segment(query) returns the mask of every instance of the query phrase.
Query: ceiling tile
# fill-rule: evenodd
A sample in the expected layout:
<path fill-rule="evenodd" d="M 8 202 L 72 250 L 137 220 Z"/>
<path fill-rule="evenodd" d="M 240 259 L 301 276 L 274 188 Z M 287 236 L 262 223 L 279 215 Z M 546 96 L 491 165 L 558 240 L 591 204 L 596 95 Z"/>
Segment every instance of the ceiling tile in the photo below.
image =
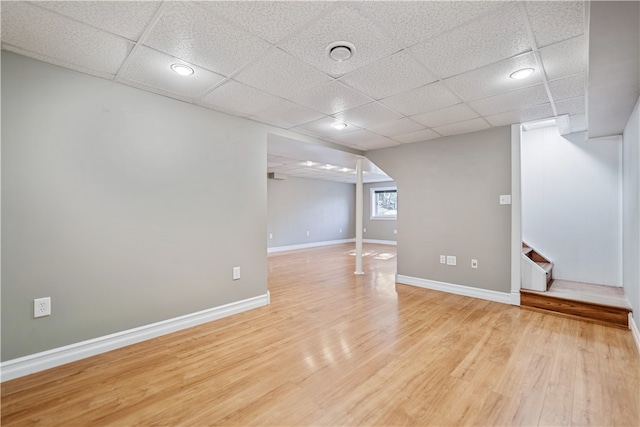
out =
<path fill-rule="evenodd" d="M 541 59 L 548 79 L 551 80 L 575 74 L 586 72 L 584 37 L 580 36 L 546 47 L 540 50 Z"/>
<path fill-rule="evenodd" d="M 376 102 L 363 105 L 335 115 L 336 118 L 345 122 L 364 128 L 401 118 L 402 116 L 396 112 L 391 110 Z"/>
<path fill-rule="evenodd" d="M 447 136 L 468 133 L 480 130 L 489 128 L 490 126 L 484 119 L 480 118 L 470 120 L 434 128 L 435 131 L 443 135 Z"/>
<path fill-rule="evenodd" d="M 521 14 L 518 6 L 514 4 L 497 11 L 493 14 L 482 17 L 456 29 L 443 34 L 411 48 L 414 54 L 441 78 L 449 77 L 493 63 L 531 50 L 531 47 L 526 29 L 522 21 Z"/>
<path fill-rule="evenodd" d="M 221 19 L 199 6 L 198 2 L 167 2 L 165 10 L 145 41 L 146 45 L 181 59 L 227 76 L 264 53 L 271 46 L 267 42 Z"/>
<path fill-rule="evenodd" d="M 389 138 L 385 138 L 380 140 L 374 140 L 368 141 L 362 144 L 357 144 L 358 148 L 364 151 L 386 148 L 400 145 L 400 143 Z"/>
<path fill-rule="evenodd" d="M 374 100 L 353 89 L 337 81 L 335 81 L 326 85 L 315 87 L 293 98 L 293 101 L 329 115 L 347 110 L 373 101 Z"/>
<path fill-rule="evenodd" d="M 482 98 L 495 95 L 542 82 L 542 74 L 537 70 L 527 78 L 518 80 L 509 77 L 513 72 L 525 68 L 537 68 L 535 58 L 533 53 L 527 53 L 522 55 L 504 60 L 445 80 L 445 83 L 465 100 L 470 100 Z"/>
<path fill-rule="evenodd" d="M 501 126 L 520 123 L 547 118 L 553 117 L 553 112 L 550 103 L 525 109 L 513 111 L 487 116 L 484 118 L 493 126 Z"/>
<path fill-rule="evenodd" d="M 330 13 L 291 38 L 281 43 L 280 47 L 303 61 L 333 76 L 340 76 L 384 57 L 401 49 L 399 45 L 374 24 L 363 16 L 356 7 L 346 4 Z M 328 45 L 337 41 L 347 41 L 355 45 L 356 52 L 349 60 L 340 62 L 330 59 L 326 50 Z"/>
<path fill-rule="evenodd" d="M 69 17 L 134 41 L 138 40 L 142 33 L 150 22 L 161 3 L 160 1 L 42 1 L 33 3 Z"/>
<path fill-rule="evenodd" d="M 527 13 L 534 35 L 537 47 L 541 48 L 551 44 L 583 34 L 584 34 L 584 1 L 527 1 L 525 5 Z"/>
<path fill-rule="evenodd" d="M 360 129 L 358 126 L 350 125 L 343 129 L 337 129 L 332 126 L 336 123 L 342 122 L 332 117 L 325 117 L 318 120 L 299 126 L 292 128 L 291 130 L 303 133 L 309 135 L 318 136 L 324 138 L 329 138 L 334 139 L 343 135 Z"/>
<path fill-rule="evenodd" d="M 418 63 L 406 52 L 402 51 L 381 60 L 368 66 L 359 69 L 341 78 L 341 80 L 351 86 L 376 99 L 381 99 L 402 92 L 419 87 L 437 80 L 435 76 Z"/>
<path fill-rule="evenodd" d="M 579 97 L 577 98 L 568 99 L 556 102 L 555 103 L 557 114 L 560 115 L 564 114 L 575 115 L 585 114 L 585 106 L 584 97 Z"/>
<path fill-rule="evenodd" d="M 538 105 L 544 104 L 549 102 L 545 87 L 541 84 L 490 97 L 470 102 L 469 105 L 480 114 L 484 116 L 497 114 L 499 113 L 524 109 Z"/>
<path fill-rule="evenodd" d="M 127 66 L 120 74 L 120 78 L 180 95 L 189 98 L 197 98 L 214 85 L 222 81 L 225 78 L 210 71 L 182 61 L 141 45 L 129 61 Z M 194 74 L 189 76 L 180 76 L 169 68 L 175 63 L 187 64 L 194 69 Z"/>
<path fill-rule="evenodd" d="M 244 116 L 251 115 L 268 107 L 268 106 L 280 103 L 282 99 L 259 90 L 231 80 L 219 86 L 202 98 L 201 102 L 214 108 L 221 107 L 224 109 L 237 112 Z"/>
<path fill-rule="evenodd" d="M 585 95 L 585 83 L 584 74 L 581 73 L 576 75 L 556 80 L 550 81 L 549 85 L 554 101 L 577 97 Z"/>
<path fill-rule="evenodd" d="M 316 120 L 324 116 L 323 114 L 303 106 L 294 103 L 290 101 L 284 101 L 279 104 L 273 105 L 266 109 L 257 113 L 250 118 L 284 128 L 288 128 L 296 126 Z"/>
<path fill-rule="evenodd" d="M 587 130 L 586 115 L 584 114 L 578 114 L 576 115 L 572 115 L 570 116 L 570 120 L 573 132 L 578 132 Z"/>
<path fill-rule="evenodd" d="M 481 1 L 381 1 L 364 2 L 367 10 L 398 39 L 408 46 L 435 36 L 447 30 L 454 28 L 479 16 L 488 12 L 493 11 L 503 6 L 500 2 Z"/>
<path fill-rule="evenodd" d="M 335 137 L 333 138 L 336 142 L 349 144 L 358 147 L 363 146 L 368 143 L 373 143 L 382 141 L 386 141 L 388 138 L 372 132 L 362 129 L 364 130 L 359 130 Z"/>
<path fill-rule="evenodd" d="M 467 120 L 478 117 L 478 114 L 475 112 L 465 104 L 459 104 L 454 106 L 417 115 L 411 117 L 411 119 L 420 123 L 428 127 L 435 127 Z"/>
<path fill-rule="evenodd" d="M 75 65 L 90 71 L 96 71 L 113 75 L 117 73 L 120 67 L 133 47 L 131 42 L 119 37 L 25 2 L 2 2 L 2 42 L 7 43 L 31 52 L 66 63 Z"/>
<path fill-rule="evenodd" d="M 442 136 L 430 129 L 425 129 L 420 131 L 404 134 L 402 135 L 394 136 L 394 139 L 403 143 L 411 143 L 425 141 L 441 137 Z"/>
<path fill-rule="evenodd" d="M 331 2 L 309 1 L 208 1 L 202 3 L 204 7 L 273 44 L 277 43 L 301 26 L 306 26 L 311 22 L 315 21 L 319 13 L 331 7 Z"/>
<path fill-rule="evenodd" d="M 394 137 L 395 135 L 399 135 L 408 133 L 413 132 L 424 129 L 424 126 L 415 122 L 408 118 L 400 118 L 402 119 L 387 122 L 382 124 L 368 127 L 367 129 L 378 134 L 390 137 Z"/>
<path fill-rule="evenodd" d="M 269 53 L 251 64 L 238 74 L 235 79 L 268 92 L 278 95 L 287 99 L 316 86 L 322 85 L 331 82 L 332 78 L 282 51 L 274 47 Z"/>
<path fill-rule="evenodd" d="M 405 115 L 409 116 L 431 111 L 457 104 L 461 101 L 449 90 L 441 83 L 437 82 L 406 92 L 383 99 L 381 102 L 386 105 Z"/>

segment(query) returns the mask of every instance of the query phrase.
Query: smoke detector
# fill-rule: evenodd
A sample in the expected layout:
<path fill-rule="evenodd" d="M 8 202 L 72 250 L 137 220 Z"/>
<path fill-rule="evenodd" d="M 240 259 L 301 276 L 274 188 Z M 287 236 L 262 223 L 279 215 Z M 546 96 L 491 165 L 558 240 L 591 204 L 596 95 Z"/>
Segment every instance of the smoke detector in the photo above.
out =
<path fill-rule="evenodd" d="M 347 60 L 351 58 L 356 52 L 355 45 L 349 42 L 343 41 L 338 41 L 332 43 L 327 46 L 326 50 L 329 57 L 333 60 L 338 62 L 342 62 Z"/>

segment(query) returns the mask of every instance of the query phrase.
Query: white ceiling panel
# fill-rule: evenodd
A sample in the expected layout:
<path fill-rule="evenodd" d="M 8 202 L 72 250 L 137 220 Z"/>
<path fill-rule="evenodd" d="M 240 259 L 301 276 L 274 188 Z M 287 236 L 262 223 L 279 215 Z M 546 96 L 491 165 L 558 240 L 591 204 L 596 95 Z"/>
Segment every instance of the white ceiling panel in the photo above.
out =
<path fill-rule="evenodd" d="M 90 25 L 135 41 L 139 38 L 160 6 L 161 2 L 155 1 L 44 1 L 33 3 Z"/>
<path fill-rule="evenodd" d="M 525 5 L 534 36 L 537 47 L 540 48 L 580 35 L 584 33 L 584 2 L 580 1 L 527 1 Z"/>
<path fill-rule="evenodd" d="M 465 104 L 458 104 L 454 106 L 417 115 L 411 117 L 411 119 L 420 123 L 428 127 L 435 127 L 467 120 L 478 117 L 478 114 L 475 112 Z"/>
<path fill-rule="evenodd" d="M 361 150 L 366 151 L 379 149 L 391 147 L 400 145 L 400 143 L 389 138 L 385 138 L 380 140 L 371 140 L 366 142 L 362 144 L 357 145 Z"/>
<path fill-rule="evenodd" d="M 273 105 L 266 109 L 257 113 L 249 118 L 284 128 L 289 128 L 313 121 L 325 116 L 316 111 L 289 101 L 284 101 L 278 104 Z"/>
<path fill-rule="evenodd" d="M 466 121 L 434 128 L 434 132 L 435 131 L 442 135 L 448 136 L 473 132 L 480 130 L 486 129 L 491 127 L 484 119 L 480 118 L 470 120 Z"/>
<path fill-rule="evenodd" d="M 580 97 L 576 98 L 568 99 L 556 102 L 555 102 L 557 113 L 558 115 L 567 114 L 572 115 L 576 115 L 585 114 L 585 106 L 584 97 Z"/>
<path fill-rule="evenodd" d="M 176 59 L 165 54 L 141 45 L 129 61 L 127 67 L 120 73 L 120 78 L 156 88 L 190 98 L 197 98 L 214 85 L 222 81 L 224 77 L 210 71 Z M 175 63 L 187 65 L 194 69 L 194 74 L 187 76 L 178 75 L 170 67 Z"/>
<path fill-rule="evenodd" d="M 315 87 L 293 98 L 293 101 L 328 115 L 337 113 L 374 101 L 371 98 L 337 81 L 335 81 L 326 85 Z"/>
<path fill-rule="evenodd" d="M 571 75 L 585 72 L 585 55 L 584 36 L 579 36 L 541 49 L 540 53 L 544 68 L 548 79 L 552 80 Z"/>
<path fill-rule="evenodd" d="M 480 114 L 483 116 L 492 115 L 504 112 L 519 110 L 547 103 L 549 100 L 544 86 L 541 84 L 534 86 L 517 90 L 499 95 L 470 102 L 469 105 Z"/>
<path fill-rule="evenodd" d="M 457 97 L 441 83 L 437 82 L 384 99 L 381 102 L 386 105 L 405 115 L 410 116 L 443 108 L 454 105 L 461 101 Z"/>
<path fill-rule="evenodd" d="M 392 137 L 396 135 L 400 135 L 421 130 L 423 130 L 424 126 L 415 122 L 408 118 L 403 118 L 401 119 L 395 120 L 380 124 L 368 127 L 367 129 L 371 131 L 385 136 Z"/>
<path fill-rule="evenodd" d="M 424 67 L 413 59 L 405 50 L 385 58 L 366 67 L 361 68 L 341 78 L 341 81 L 377 100 L 428 84 L 433 82 L 438 79 Z"/>
<path fill-rule="evenodd" d="M 419 131 L 405 134 L 396 136 L 392 139 L 399 141 L 403 143 L 411 143 L 425 141 L 441 137 L 442 136 L 430 129 L 425 129 Z"/>
<path fill-rule="evenodd" d="M 359 68 L 400 50 L 401 46 L 393 39 L 360 13 L 357 8 L 345 3 L 342 7 L 338 8 L 297 34 L 291 38 L 282 42 L 279 46 L 296 57 L 330 75 L 337 77 Z M 337 41 L 347 41 L 355 45 L 356 51 L 349 60 L 340 62 L 330 59 L 326 50 L 328 45 Z"/>
<path fill-rule="evenodd" d="M 132 43 L 122 38 L 28 3 L 22 2 L 2 2 L 2 42 L 14 45 L 21 48 L 62 62 L 76 65 L 85 69 L 115 75 L 133 47 Z"/>
<path fill-rule="evenodd" d="M 146 45 L 186 61 L 227 76 L 261 55 L 269 48 L 270 44 L 238 27 L 228 23 L 203 8 L 196 2 L 167 2 L 165 10 L 145 41 Z"/>
<path fill-rule="evenodd" d="M 295 30 L 314 21 L 321 12 L 331 7 L 331 2 L 295 1 L 206 1 L 201 4 L 214 13 L 227 19 L 237 25 L 271 43 L 276 44 Z"/>
<path fill-rule="evenodd" d="M 517 5 L 511 5 L 474 21 L 415 46 L 410 49 L 420 60 L 426 64 L 441 78 L 449 77 L 493 63 L 531 50 L 531 46 L 526 29 L 522 20 L 522 15 Z"/>
<path fill-rule="evenodd" d="M 272 48 L 267 54 L 251 64 L 238 74 L 235 79 L 252 86 L 279 96 L 289 99 L 316 86 L 322 85 L 332 81 L 331 77 L 276 48 Z"/>
<path fill-rule="evenodd" d="M 557 101 L 569 98 L 584 96 L 585 90 L 585 83 L 584 74 L 581 73 L 576 75 L 556 80 L 550 81 L 549 85 L 553 99 Z"/>
<path fill-rule="evenodd" d="M 512 111 L 484 117 L 493 126 L 501 126 L 519 123 L 553 117 L 553 112 L 550 103 L 532 107 L 527 109 Z"/>
<path fill-rule="evenodd" d="M 236 112 L 243 116 L 247 116 L 253 114 L 266 108 L 280 103 L 282 99 L 267 93 L 232 80 L 229 80 L 216 88 L 201 99 L 203 103 L 209 105 L 216 110 L 219 106 L 226 110 L 231 110 Z"/>
<path fill-rule="evenodd" d="M 349 145 L 359 149 L 368 149 L 367 147 L 377 146 L 375 147 L 399 145 L 399 143 L 388 138 L 366 130 L 360 130 L 339 136 L 332 138 L 337 142 Z"/>
<path fill-rule="evenodd" d="M 377 124 L 399 119 L 403 116 L 392 110 L 377 102 L 363 105 L 335 115 L 336 118 L 347 123 L 355 125 L 362 128 L 373 126 Z"/>
<path fill-rule="evenodd" d="M 298 126 L 291 129 L 306 134 L 333 139 L 340 136 L 360 129 L 361 128 L 350 124 L 345 129 L 336 129 L 333 125 L 342 121 L 331 117 L 325 117 L 318 120 Z"/>
<path fill-rule="evenodd" d="M 504 6 L 501 2 L 477 1 L 458 1 L 454 2 L 426 1 L 375 1 L 364 3 L 364 7 L 384 26 L 398 39 L 406 46 L 411 46 L 419 42 L 435 36 L 458 26 L 475 18 Z"/>
<path fill-rule="evenodd" d="M 444 80 L 446 84 L 466 101 L 487 97 L 532 85 L 537 84 L 542 82 L 542 73 L 537 68 L 535 58 L 533 53 L 528 53 L 507 59 L 491 65 Z M 510 78 L 511 73 L 524 68 L 532 68 L 536 71 L 528 77 L 520 80 Z"/>

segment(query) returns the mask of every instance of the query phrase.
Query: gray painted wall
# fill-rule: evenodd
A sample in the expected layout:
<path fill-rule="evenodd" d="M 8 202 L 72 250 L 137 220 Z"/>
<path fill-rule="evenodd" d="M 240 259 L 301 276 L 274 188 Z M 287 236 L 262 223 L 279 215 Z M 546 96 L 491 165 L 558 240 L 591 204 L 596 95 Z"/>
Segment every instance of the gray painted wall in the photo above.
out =
<path fill-rule="evenodd" d="M 395 180 L 400 196 L 398 218 L 398 274 L 419 278 L 510 293 L 510 261 L 511 205 L 499 205 L 499 195 L 511 193 L 510 127 L 501 127 L 473 133 L 367 152 L 367 156 Z M 439 263 L 440 254 L 457 256 L 457 267 L 449 266 Z M 471 269 L 470 261 L 473 257 L 479 260 L 479 269 Z"/>
<path fill-rule="evenodd" d="M 378 183 L 364 184 L 363 189 L 363 225 L 366 230 L 363 234 L 363 238 L 366 239 L 392 241 L 396 241 L 397 236 L 394 232 L 397 228 L 397 220 L 387 220 L 371 219 L 371 203 L 370 188 L 391 187 L 397 186 L 395 182 L 390 181 L 388 182 L 382 182 Z"/>
<path fill-rule="evenodd" d="M 264 294 L 267 290 L 266 242 L 264 236 L 267 222 L 266 163 L 266 126 L 4 52 L 2 64 L 2 361 Z M 52 297 L 52 316 L 33 319 L 33 298 Z M 231 281 L 232 266 L 242 267 L 242 279 Z"/>
<path fill-rule="evenodd" d="M 311 179 L 288 177 L 283 180 L 268 180 L 268 217 L 267 244 L 269 248 L 355 238 L 355 185 L 343 183 Z M 309 237 L 305 234 L 309 230 Z"/>
<path fill-rule="evenodd" d="M 625 293 L 633 308 L 633 314 L 636 324 L 640 329 L 640 99 L 639 99 L 625 129 L 623 137 L 623 285 Z"/>

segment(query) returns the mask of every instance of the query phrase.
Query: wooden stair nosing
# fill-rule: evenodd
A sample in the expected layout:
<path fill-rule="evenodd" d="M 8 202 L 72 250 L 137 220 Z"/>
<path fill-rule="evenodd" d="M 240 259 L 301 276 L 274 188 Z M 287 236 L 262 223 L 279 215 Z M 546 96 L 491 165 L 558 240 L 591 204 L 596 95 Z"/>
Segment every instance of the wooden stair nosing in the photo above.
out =
<path fill-rule="evenodd" d="M 542 268 L 547 274 L 551 272 L 553 265 L 554 264 L 550 263 L 536 262 L 536 264 Z"/>
<path fill-rule="evenodd" d="M 522 289 L 521 292 L 521 306 L 526 307 L 531 307 L 591 320 L 614 326 L 628 328 L 628 313 L 631 311 L 627 308 L 574 300 L 553 296 L 543 294 Z"/>

